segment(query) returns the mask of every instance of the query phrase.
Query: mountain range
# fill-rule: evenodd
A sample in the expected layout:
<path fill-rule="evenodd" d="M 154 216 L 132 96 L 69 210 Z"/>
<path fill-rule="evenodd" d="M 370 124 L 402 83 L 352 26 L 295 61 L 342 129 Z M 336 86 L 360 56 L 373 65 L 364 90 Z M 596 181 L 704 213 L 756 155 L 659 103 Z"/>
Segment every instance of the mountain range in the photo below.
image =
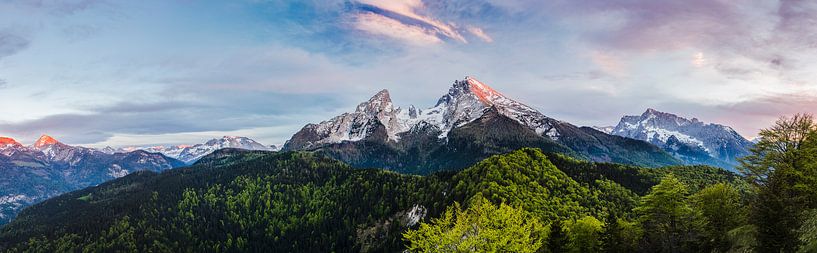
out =
<path fill-rule="evenodd" d="M 275 151 L 279 149 L 276 145 L 266 146 L 250 138 L 237 136 L 223 136 L 222 138 L 212 139 L 204 143 L 192 145 L 148 146 L 150 147 L 126 147 L 115 149 L 108 146 L 101 151 L 111 154 L 115 153 L 130 152 L 137 150 L 142 150 L 154 153 L 160 153 L 164 155 L 184 162 L 188 164 L 192 164 L 201 158 L 217 150 L 227 148 L 233 148 L 249 150 Z"/>
<path fill-rule="evenodd" d="M 647 109 L 643 114 L 635 116 L 624 116 L 619 123 L 610 133 L 616 135 L 646 141 L 661 148 L 688 164 L 704 164 L 723 168 L 732 169 L 739 164 L 738 159 L 749 154 L 749 149 L 753 146 L 752 142 L 743 137 L 730 127 L 718 124 L 701 122 L 697 118 L 687 119 L 673 114 L 662 112 L 652 109 Z"/>
<path fill-rule="evenodd" d="M 307 125 L 292 136 L 282 149 L 286 151 L 310 150 L 322 153 L 360 167 L 383 167 L 401 172 L 423 174 L 441 170 L 458 170 L 492 155 L 507 152 L 523 147 L 536 147 L 548 152 L 567 153 L 580 158 L 601 162 L 612 162 L 653 167 L 679 164 L 683 162 L 661 149 L 644 141 L 608 134 L 589 127 L 578 127 L 569 123 L 548 117 L 531 107 L 509 98 L 471 76 L 453 83 L 447 94 L 443 95 L 435 105 L 423 110 L 411 106 L 406 109 L 394 106 L 387 90 L 380 91 L 367 101 L 358 105 L 354 112 L 345 113 L 323 122 Z"/>
<path fill-rule="evenodd" d="M 441 216 L 445 209 L 476 197 L 519 206 L 542 220 L 572 220 L 583 215 L 606 217 L 631 215 L 638 202 L 664 175 L 674 175 L 695 190 L 724 181 L 742 190 L 748 187 L 738 174 L 710 166 L 733 169 L 740 157 L 749 153 L 752 143 L 727 126 L 704 122 L 650 109 L 638 116 L 624 116 L 615 127 L 580 127 L 548 116 L 527 105 L 506 96 L 473 77 L 457 80 L 431 108 L 395 107 L 387 90 L 381 90 L 351 111 L 319 123 L 305 125 L 281 147 L 267 146 L 245 137 L 226 136 L 195 145 L 154 146 L 94 149 L 64 144 L 46 135 L 27 147 L 10 138 L 0 137 L 0 225 L 10 223 L 0 228 L 0 249 L 21 250 L 36 246 L 45 252 L 63 249 L 115 251 L 128 240 L 131 251 L 161 249 L 168 251 L 207 250 L 284 252 L 299 251 L 402 251 L 406 245 L 401 235 L 431 218 Z"/>
<path fill-rule="evenodd" d="M 142 151 L 108 154 L 94 149 L 67 145 L 62 143 L 47 135 L 43 135 L 33 144 L 29 146 L 24 146 L 13 139 L 4 137 L 0 138 L 0 224 L 7 223 L 23 208 L 63 193 L 96 185 L 106 181 L 124 176 L 135 171 L 145 170 L 152 171 L 161 171 L 177 167 L 184 166 L 183 162 L 159 154 Z"/>
<path fill-rule="evenodd" d="M 708 123 L 650 109 L 637 116 L 624 116 L 615 127 L 581 127 L 546 116 L 534 108 L 507 97 L 472 76 L 456 81 L 434 105 L 425 109 L 410 106 L 405 109 L 394 105 L 387 90 L 382 90 L 350 112 L 319 123 L 306 125 L 281 147 L 264 145 L 246 137 L 228 136 L 193 145 L 155 146 L 94 149 L 67 145 L 45 135 L 27 147 L 10 138 L 0 138 L 0 224 L 8 222 L 22 208 L 62 193 L 94 185 L 140 170 L 159 171 L 191 164 L 214 151 L 227 148 L 267 151 L 311 151 L 344 161 L 355 167 L 378 167 L 411 174 L 428 174 L 443 170 L 459 170 L 495 154 L 505 153 L 524 147 L 538 148 L 548 153 L 562 153 L 578 158 L 598 162 L 609 162 L 651 167 L 686 164 L 702 164 L 731 169 L 738 164 L 738 158 L 747 154 L 752 143 L 727 126 Z"/>

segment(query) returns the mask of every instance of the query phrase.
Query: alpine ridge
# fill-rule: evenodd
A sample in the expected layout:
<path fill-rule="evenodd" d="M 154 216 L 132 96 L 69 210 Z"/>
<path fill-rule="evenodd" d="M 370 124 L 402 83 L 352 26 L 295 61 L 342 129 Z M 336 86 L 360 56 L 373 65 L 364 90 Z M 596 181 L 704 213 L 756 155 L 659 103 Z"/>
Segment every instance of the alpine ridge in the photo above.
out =
<path fill-rule="evenodd" d="M 156 172 L 182 166 L 184 163 L 160 154 L 139 151 L 108 154 L 94 149 L 67 145 L 47 135 L 43 135 L 30 146 L 25 146 L 8 137 L 0 137 L 0 185 L 0 225 L 4 224 L 14 218 L 19 211 L 26 207 L 63 193 L 99 184 L 109 180 L 122 177 L 136 171 L 147 170 Z"/>
<path fill-rule="evenodd" d="M 142 150 L 154 153 L 160 153 L 166 156 L 191 164 L 197 161 L 203 157 L 219 149 L 230 148 L 251 150 L 272 151 L 276 150 L 275 146 L 266 146 L 250 138 L 237 136 L 224 136 L 217 139 L 212 139 L 202 144 L 188 145 L 161 146 L 141 147 L 128 147 L 117 149 L 107 147 L 101 150 L 102 151 L 111 154 L 119 152 L 129 152 L 137 150 Z"/>
<path fill-rule="evenodd" d="M 380 91 L 367 101 L 358 105 L 354 112 L 344 113 L 329 120 L 314 124 L 308 124 L 292 136 L 283 147 L 284 151 L 305 150 L 315 150 L 358 166 L 373 166 L 384 167 L 404 172 L 422 173 L 445 169 L 457 169 L 491 155 L 527 146 L 538 147 L 546 151 L 571 153 L 576 156 L 595 161 L 616 162 L 648 166 L 658 166 L 676 164 L 681 162 L 654 146 L 647 143 L 609 135 L 590 128 L 582 128 L 546 116 L 535 109 L 506 96 L 481 81 L 469 76 L 462 80 L 455 81 L 446 94 L 439 98 L 434 106 L 421 110 L 411 105 L 406 109 L 395 107 L 387 90 Z M 447 156 L 459 156 L 460 162 L 443 162 Z M 464 157 L 462 149 L 473 150 L 472 157 Z M 521 126 L 517 131 L 503 132 L 517 127 L 511 125 Z M 416 171 L 423 166 L 424 172 Z M 489 135 L 493 138 L 484 138 Z"/>
<path fill-rule="evenodd" d="M 690 164 L 706 164 L 731 169 L 738 164 L 737 159 L 748 154 L 753 143 L 743 137 L 730 127 L 718 124 L 701 122 L 696 118 L 688 119 L 669 113 L 658 111 L 649 107 L 643 114 L 636 116 L 624 116 L 611 133 L 620 136 L 647 141 L 664 149 L 678 158 Z"/>
<path fill-rule="evenodd" d="M 517 121 L 522 124 L 529 127 L 539 134 L 544 134 L 553 139 L 558 138 L 558 133 L 550 123 L 551 119 L 530 107 L 506 97 L 487 85 L 472 77 L 467 77 L 463 80 L 456 80 L 446 95 L 442 96 L 434 106 L 424 110 L 417 110 L 414 106 L 410 106 L 408 110 L 394 107 L 389 94 L 388 90 L 381 90 L 367 101 L 357 105 L 355 112 L 342 114 L 329 120 L 316 124 L 308 124 L 284 145 L 284 150 L 298 150 L 314 148 L 323 144 L 339 143 L 345 141 L 358 141 L 371 136 L 379 125 L 383 125 L 389 140 L 396 142 L 400 140 L 399 135 L 411 130 L 431 127 L 440 131 L 439 139 L 446 138 L 451 129 L 459 127 L 473 121 L 482 116 L 486 109 L 495 107 L 499 113 Z"/>

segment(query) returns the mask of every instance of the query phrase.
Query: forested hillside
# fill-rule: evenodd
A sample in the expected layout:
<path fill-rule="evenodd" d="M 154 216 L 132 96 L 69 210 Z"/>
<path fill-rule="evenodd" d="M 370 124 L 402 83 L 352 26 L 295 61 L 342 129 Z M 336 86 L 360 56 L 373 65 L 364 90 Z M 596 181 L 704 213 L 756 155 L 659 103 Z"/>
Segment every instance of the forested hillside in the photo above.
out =
<path fill-rule="evenodd" d="M 439 173 L 427 176 L 412 176 L 376 169 L 354 169 L 343 163 L 316 154 L 300 152 L 274 153 L 255 151 L 223 150 L 206 157 L 194 166 L 158 173 L 141 172 L 95 187 L 63 195 L 27 209 L 13 222 L 1 229 L 2 248 L 12 252 L 99 251 L 175 252 L 180 251 L 209 252 L 238 251 L 273 252 L 311 251 L 316 252 L 401 251 L 407 247 L 424 251 L 421 244 L 440 239 L 426 232 L 433 226 L 444 226 L 431 231 L 445 231 L 448 225 L 444 221 L 469 220 L 472 213 L 483 215 L 485 210 L 499 213 L 488 218 L 517 217 L 516 225 L 537 230 L 535 237 L 523 244 L 530 246 L 601 249 L 604 222 L 623 226 L 623 231 L 612 236 L 647 236 L 635 224 L 646 214 L 638 199 L 659 182 L 677 179 L 676 183 L 690 185 L 693 191 L 720 183 L 731 192 L 747 188 L 742 179 L 731 173 L 708 167 L 673 167 L 650 169 L 612 164 L 589 163 L 554 154 L 545 155 L 537 149 L 522 149 L 507 154 L 494 156 L 458 173 Z M 598 243 L 591 245 L 577 245 L 578 236 L 592 236 Z M 630 238 L 632 244 L 623 246 L 637 248 L 641 238 Z M 691 201 L 680 201 L 685 205 L 692 205 Z M 506 228 L 500 223 L 498 232 Z"/>

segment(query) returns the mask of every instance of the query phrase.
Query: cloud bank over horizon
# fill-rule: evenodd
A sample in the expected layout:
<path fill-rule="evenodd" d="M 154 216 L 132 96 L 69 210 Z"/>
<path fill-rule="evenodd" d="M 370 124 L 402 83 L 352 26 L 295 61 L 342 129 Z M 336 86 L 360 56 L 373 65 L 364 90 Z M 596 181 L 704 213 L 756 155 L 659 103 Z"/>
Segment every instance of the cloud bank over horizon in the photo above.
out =
<path fill-rule="evenodd" d="M 226 135 L 246 135 L 267 144 L 280 144 L 302 126 L 348 111 L 381 89 L 389 89 L 396 105 L 430 107 L 455 80 L 471 74 L 506 95 L 534 107 L 546 115 L 580 125 L 615 125 L 622 115 L 638 114 L 649 108 L 731 126 L 749 138 L 781 116 L 800 112 L 817 113 L 817 2 L 801 0 L 755 1 L 710 1 L 559 0 L 546 2 L 527 0 L 440 0 L 218 1 L 119 1 L 112 0 L 30 1 L 12 0 L 0 3 L 0 94 L 4 95 L 0 103 L 0 133 L 29 143 L 45 132 L 67 143 L 93 146 L 185 143 Z"/>

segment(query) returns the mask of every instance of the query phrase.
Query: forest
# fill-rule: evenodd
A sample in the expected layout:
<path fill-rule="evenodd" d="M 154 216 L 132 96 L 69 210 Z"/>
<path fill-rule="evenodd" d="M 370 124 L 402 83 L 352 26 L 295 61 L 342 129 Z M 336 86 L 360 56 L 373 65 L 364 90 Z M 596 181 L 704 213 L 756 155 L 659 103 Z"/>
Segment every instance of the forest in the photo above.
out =
<path fill-rule="evenodd" d="M 438 172 L 427 176 L 406 175 L 379 169 L 358 169 L 318 154 L 306 152 L 275 153 L 254 151 L 222 150 L 191 166 L 161 173 L 141 172 L 94 187 L 69 193 L 24 210 L 16 220 L 0 229 L 0 250 L 7 252 L 402 252 L 603 252 L 817 252 L 817 124 L 810 115 L 795 115 L 763 130 L 751 154 L 743 159 L 739 174 L 708 166 L 677 166 L 649 168 L 609 163 L 595 163 L 527 147 L 505 154 L 492 156 L 460 172 Z"/>

